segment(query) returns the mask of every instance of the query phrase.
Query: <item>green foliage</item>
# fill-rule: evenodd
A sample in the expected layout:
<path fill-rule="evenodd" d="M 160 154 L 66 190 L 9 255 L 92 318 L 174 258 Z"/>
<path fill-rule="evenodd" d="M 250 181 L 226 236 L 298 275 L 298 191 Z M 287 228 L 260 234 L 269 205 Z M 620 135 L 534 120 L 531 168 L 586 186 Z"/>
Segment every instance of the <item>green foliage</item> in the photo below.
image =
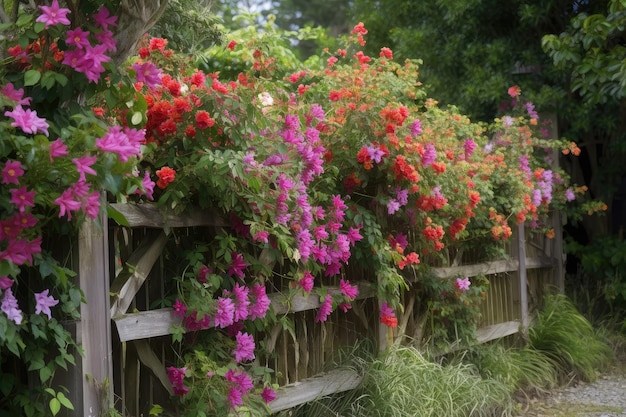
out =
<path fill-rule="evenodd" d="M 475 332 L 481 320 L 480 305 L 485 298 L 489 283 L 484 274 L 471 278 L 471 285 L 468 290 L 462 291 L 455 284 L 457 279 L 445 280 L 434 277 L 427 278 L 420 281 L 420 285 L 423 287 L 423 297 L 427 300 L 427 310 L 423 312 L 426 316 L 425 332 L 424 337 L 431 347 L 439 351 L 446 351 L 452 345 L 467 346 L 475 342 Z"/>
<path fill-rule="evenodd" d="M 591 14 L 582 12 L 573 17 L 567 30 L 557 35 L 553 34 L 544 36 L 542 40 L 542 47 L 549 55 L 557 69 L 572 75 L 570 90 L 579 94 L 589 106 L 615 100 L 619 101 L 626 97 L 626 67 L 623 63 L 626 49 L 623 45 L 626 25 L 626 6 L 622 1 L 616 0 L 607 1 L 607 9 L 601 12 Z"/>
<path fill-rule="evenodd" d="M 603 339 L 597 336 L 592 324 L 582 315 L 578 311 L 573 303 L 566 297 L 562 295 L 550 295 L 545 298 L 543 306 L 528 331 L 530 348 L 539 351 L 556 364 L 557 373 L 560 381 L 565 381 L 577 378 L 592 382 L 597 376 L 598 371 L 606 368 L 613 358 L 613 352 Z"/>
<path fill-rule="evenodd" d="M 219 27 L 218 19 L 213 10 L 213 2 L 204 0 L 169 0 L 166 11 L 150 30 L 150 36 L 164 38 L 168 40 L 170 48 L 176 51 L 188 53 L 194 55 L 211 46 L 222 44 L 224 37 L 223 29 Z"/>
<path fill-rule="evenodd" d="M 483 378 L 496 381 L 505 386 L 510 393 L 523 393 L 530 395 L 547 392 L 557 386 L 557 364 L 540 351 L 527 346 L 521 348 L 504 346 L 505 342 L 500 340 L 478 345 L 470 349 L 459 353 L 450 361 L 459 361 L 474 364 Z"/>
<path fill-rule="evenodd" d="M 498 413 L 504 413 L 513 406 L 507 387 L 494 380 L 482 378 L 473 366 L 460 363 L 444 365 L 428 360 L 416 348 L 406 347 L 391 348 L 366 367 L 362 386 L 358 391 L 360 395 L 353 404 L 351 412 L 342 414 L 348 416 L 389 417 L 410 416 L 414 417 L 425 416 L 488 416 Z"/>
<path fill-rule="evenodd" d="M 572 240 L 567 241 L 567 251 L 574 254 L 580 261 L 583 282 L 578 281 L 572 282 L 572 287 L 568 290 L 576 292 L 577 300 L 589 317 L 624 317 L 624 312 L 626 308 L 626 277 L 624 273 L 626 269 L 626 241 L 615 237 L 605 237 L 596 240 L 587 245 L 582 245 Z M 576 286 L 580 287 L 583 291 L 577 290 Z"/>

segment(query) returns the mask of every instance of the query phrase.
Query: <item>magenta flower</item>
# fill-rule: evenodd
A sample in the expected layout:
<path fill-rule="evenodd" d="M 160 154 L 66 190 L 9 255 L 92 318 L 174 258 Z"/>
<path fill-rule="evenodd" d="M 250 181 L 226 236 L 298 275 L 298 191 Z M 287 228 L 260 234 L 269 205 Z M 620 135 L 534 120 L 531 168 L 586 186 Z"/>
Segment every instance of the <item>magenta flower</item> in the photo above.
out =
<path fill-rule="evenodd" d="M 196 275 L 197 280 L 202 283 L 208 283 L 208 278 L 207 280 L 208 275 L 213 273 L 212 269 L 205 265 L 201 265 Z"/>
<path fill-rule="evenodd" d="M 294 186 L 294 182 L 288 177 L 285 174 L 281 173 L 278 178 L 277 181 L 278 189 L 285 192 L 290 191 Z"/>
<path fill-rule="evenodd" d="M 127 131 L 132 134 L 130 136 L 118 126 L 109 127 L 109 131 L 103 137 L 96 140 L 95 144 L 101 151 L 116 153 L 121 162 L 126 162 L 130 157 L 140 155 L 141 151 L 141 143 L 144 137 L 144 134 L 136 134 L 140 131 L 132 130 Z"/>
<path fill-rule="evenodd" d="M 14 184 L 19 185 L 19 178 L 24 174 L 24 170 L 22 168 L 20 161 L 13 161 L 9 160 L 5 163 L 5 167 L 2 170 L 2 184 Z"/>
<path fill-rule="evenodd" d="M 187 306 L 180 302 L 181 301 L 177 298 L 174 303 L 172 307 L 174 311 L 174 316 L 181 317 L 181 318 L 185 316 L 187 310 Z"/>
<path fill-rule="evenodd" d="M 427 167 L 431 165 L 435 162 L 437 155 L 436 150 L 433 144 L 427 144 L 424 148 L 424 153 L 422 156 L 422 166 Z"/>
<path fill-rule="evenodd" d="M 89 38 L 90 32 L 84 30 L 79 27 L 68 30 L 66 34 L 66 43 L 76 47 L 82 49 L 86 48 L 90 46 Z"/>
<path fill-rule="evenodd" d="M 45 23 L 45 28 L 59 24 L 68 25 L 71 23 L 67 18 L 67 14 L 72 12 L 68 9 L 59 7 L 58 0 L 53 0 L 51 6 L 38 6 L 42 13 L 36 20 L 36 22 L 41 22 Z"/>
<path fill-rule="evenodd" d="M 314 235 L 317 240 L 323 240 L 328 238 L 329 234 L 326 230 L 326 229 L 325 225 L 321 225 L 314 228 Z"/>
<path fill-rule="evenodd" d="M 471 283 L 468 277 L 464 277 L 466 278 L 457 278 L 454 285 L 458 289 L 463 292 L 469 290 Z"/>
<path fill-rule="evenodd" d="M 358 241 L 362 240 L 364 238 L 363 237 L 360 233 L 360 227 L 359 229 L 355 228 L 350 228 L 348 231 L 346 236 L 350 244 L 353 245 Z"/>
<path fill-rule="evenodd" d="M 568 188 L 565 193 L 565 197 L 567 201 L 571 201 L 575 200 L 576 197 L 574 191 L 570 188 Z"/>
<path fill-rule="evenodd" d="M 169 380 L 172 385 L 173 390 L 174 394 L 183 396 L 189 392 L 189 388 L 184 385 L 184 379 L 187 369 L 188 368 L 177 368 L 171 366 L 167 368 L 167 375 Z"/>
<path fill-rule="evenodd" d="M 358 294 L 358 286 L 354 285 L 352 285 L 347 281 L 343 279 L 340 279 L 340 290 L 343 295 L 348 298 L 352 300 L 356 298 Z"/>
<path fill-rule="evenodd" d="M 305 271 L 303 276 L 298 282 L 305 292 L 309 293 L 312 289 L 314 285 L 314 279 L 313 275 L 309 272 Z"/>
<path fill-rule="evenodd" d="M 37 224 L 38 220 L 35 216 L 28 212 L 16 212 L 13 217 L 5 219 L 7 220 L 11 219 L 12 226 L 20 231 L 26 228 L 30 228 Z M 11 229 L 13 228 L 6 223 L 3 225 Z M 19 233 L 12 237 L 16 237 Z M 3 234 L 0 232 L 0 236 Z M 7 235 L 11 233 L 6 233 Z"/>
<path fill-rule="evenodd" d="M 151 180 L 150 174 L 147 170 L 144 175 L 144 177 L 142 181 L 142 187 L 143 185 L 145 195 L 148 200 L 153 200 L 153 193 L 155 185 L 155 182 Z"/>
<path fill-rule="evenodd" d="M 15 188 L 10 190 L 11 196 L 10 202 L 16 206 L 20 212 L 24 213 L 27 207 L 35 207 L 34 198 L 36 194 L 36 191 L 27 191 L 26 186 L 15 189 Z"/>
<path fill-rule="evenodd" d="M 149 62 L 143 63 L 136 63 L 131 66 L 135 70 L 136 76 L 136 80 L 145 84 L 147 87 L 152 89 L 160 85 L 161 85 L 161 70 L 154 65 L 153 63 Z"/>
<path fill-rule="evenodd" d="M 57 305 L 59 301 L 48 295 L 49 291 L 48 288 L 42 292 L 34 294 L 36 302 L 35 314 L 43 313 L 47 316 L 49 320 L 52 318 L 51 315 L 50 307 Z"/>
<path fill-rule="evenodd" d="M 228 276 L 236 276 L 240 278 L 244 278 L 244 270 L 248 265 L 244 260 L 242 255 L 238 253 L 234 253 L 232 256 L 231 263 L 228 270 Z"/>
<path fill-rule="evenodd" d="M 229 369 L 224 376 L 225 380 L 234 384 L 238 387 L 243 394 L 247 394 L 254 386 L 252 380 L 246 372 L 240 371 L 236 371 L 232 369 Z"/>
<path fill-rule="evenodd" d="M 474 140 L 470 138 L 467 138 L 464 143 L 464 149 L 465 159 L 469 159 L 472 155 L 475 150 L 476 146 L 477 146 Z"/>
<path fill-rule="evenodd" d="M 88 217 L 95 220 L 98 216 L 100 211 L 100 193 L 97 191 L 93 191 L 83 200 L 82 207 Z"/>
<path fill-rule="evenodd" d="M 72 215 L 71 213 L 76 211 L 81 208 L 81 202 L 75 200 L 71 189 L 66 189 L 58 198 L 54 200 L 54 203 L 59 206 L 60 209 L 58 218 L 67 215 L 68 220 L 71 220 Z"/>
<path fill-rule="evenodd" d="M 272 389 L 268 387 L 264 387 L 264 388 L 261 394 L 261 397 L 266 404 L 268 404 L 277 398 L 276 392 Z"/>
<path fill-rule="evenodd" d="M 105 47 L 105 50 L 113 52 L 117 49 L 117 42 L 114 38 L 113 32 L 108 30 L 104 30 L 95 34 L 95 37 L 98 42 Z"/>
<path fill-rule="evenodd" d="M 380 316 L 388 316 L 395 317 L 395 313 L 393 309 L 385 302 L 383 302 L 380 307 Z"/>
<path fill-rule="evenodd" d="M 255 298 L 255 303 L 251 306 L 250 311 L 249 319 L 253 320 L 257 318 L 264 318 L 269 308 L 271 302 L 269 298 L 266 294 L 266 287 L 260 284 L 256 284 L 252 287 L 251 291 Z"/>
<path fill-rule="evenodd" d="M 325 322 L 332 311 L 332 298 L 330 294 L 327 294 L 324 299 L 317 313 L 315 320 L 315 322 Z"/>
<path fill-rule="evenodd" d="M 255 344 L 253 336 L 247 333 L 243 333 L 239 331 L 236 336 L 237 347 L 235 349 L 232 353 L 235 357 L 236 362 L 242 362 L 251 360 L 255 359 L 254 349 L 255 351 Z"/>
<path fill-rule="evenodd" d="M 9 289 L 13 285 L 14 281 L 6 276 L 2 276 L 1 278 L 0 276 L 0 288 L 1 290 L 5 290 Z"/>
<path fill-rule="evenodd" d="M 268 243 L 269 241 L 269 232 L 265 231 L 259 231 L 255 233 L 254 238 L 255 241 L 263 243 Z"/>
<path fill-rule="evenodd" d="M 97 83 L 101 74 L 105 69 L 102 64 L 110 61 L 110 56 L 106 55 L 107 49 L 106 45 L 98 45 L 94 46 L 89 46 L 82 50 L 73 50 L 65 51 L 64 58 L 62 63 L 69 66 L 78 72 L 85 74 L 89 82 Z"/>
<path fill-rule="evenodd" d="M 96 171 L 90 167 L 97 161 L 97 156 L 84 155 L 80 158 L 73 158 L 72 161 L 76 166 L 79 173 L 79 181 L 85 181 L 85 174 L 97 175 Z"/>
<path fill-rule="evenodd" d="M 419 119 L 417 119 L 413 121 L 410 127 L 410 131 L 412 136 L 415 137 L 422 133 L 421 122 Z"/>
<path fill-rule="evenodd" d="M 234 408 L 243 404 L 243 400 L 242 398 L 243 394 L 240 389 L 236 386 L 231 386 L 229 389 L 228 396 L 228 400 L 231 408 Z"/>
<path fill-rule="evenodd" d="M 13 118 L 14 121 L 11 126 L 20 128 L 24 133 L 35 134 L 38 132 L 44 133 L 48 137 L 48 128 L 49 126 L 46 120 L 37 116 L 37 112 L 29 109 L 24 110 L 20 104 L 11 111 L 6 111 L 3 115 Z"/>
<path fill-rule="evenodd" d="M 229 326 L 233 324 L 234 318 L 235 306 L 231 298 L 218 297 L 218 304 L 214 318 L 215 326 L 217 327 L 224 328 Z"/>
<path fill-rule="evenodd" d="M 32 255 L 41 253 L 41 245 L 42 237 L 38 235 L 38 237 L 30 241 L 24 239 L 20 239 L 9 241 L 7 246 L 4 251 L 0 252 L 0 260 L 5 259 L 12 262 L 16 265 L 19 266 L 26 263 L 32 264 Z"/>
<path fill-rule="evenodd" d="M 52 141 L 49 145 L 50 161 L 52 163 L 54 159 L 59 157 L 66 156 L 68 155 L 68 151 L 67 147 L 59 137 L 58 139 L 53 142 Z"/>
<path fill-rule="evenodd" d="M 92 15 L 93 19 L 101 29 L 107 30 L 109 26 L 115 26 L 117 25 L 116 21 L 118 16 L 111 16 L 109 10 L 104 6 L 99 9 L 97 13 Z"/>
<path fill-rule="evenodd" d="M 7 318 L 15 323 L 15 324 L 20 325 L 23 317 L 16 298 L 14 296 L 11 289 L 9 288 L 4 291 L 4 295 L 0 309 L 6 314 Z"/>
<path fill-rule="evenodd" d="M 24 93 L 24 89 L 20 88 L 21 89 L 16 90 L 12 83 L 7 83 L 0 91 L 0 93 L 4 95 L 8 98 L 14 101 L 19 105 L 23 105 L 28 106 L 33 98 L 30 97 L 23 98 Z"/>
<path fill-rule="evenodd" d="M 249 308 L 250 302 L 248 298 L 249 293 L 249 289 L 244 286 L 240 286 L 239 283 L 236 283 L 232 291 L 235 297 L 235 304 L 234 321 L 237 322 L 241 320 L 245 320 L 249 314 Z"/>
<path fill-rule="evenodd" d="M 315 317 L 315 322 L 318 323 L 328 320 L 328 317 L 333 310 L 333 299 L 330 294 L 326 294 L 326 296 Z"/>

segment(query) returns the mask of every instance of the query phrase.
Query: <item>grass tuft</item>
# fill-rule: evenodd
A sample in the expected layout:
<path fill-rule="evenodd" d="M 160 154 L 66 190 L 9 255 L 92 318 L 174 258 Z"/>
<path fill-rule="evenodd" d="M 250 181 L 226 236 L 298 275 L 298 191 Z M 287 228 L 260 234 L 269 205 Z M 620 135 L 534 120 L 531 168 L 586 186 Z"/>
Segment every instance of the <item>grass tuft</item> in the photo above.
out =
<path fill-rule="evenodd" d="M 556 364 L 560 382 L 566 382 L 573 379 L 580 379 L 591 382 L 597 378 L 599 370 L 605 370 L 614 359 L 614 355 L 610 346 L 597 334 L 592 325 L 576 308 L 574 304 L 566 297 L 562 295 L 550 295 L 545 298 L 543 309 L 537 314 L 536 322 L 529 327 L 529 348 L 540 352 Z"/>

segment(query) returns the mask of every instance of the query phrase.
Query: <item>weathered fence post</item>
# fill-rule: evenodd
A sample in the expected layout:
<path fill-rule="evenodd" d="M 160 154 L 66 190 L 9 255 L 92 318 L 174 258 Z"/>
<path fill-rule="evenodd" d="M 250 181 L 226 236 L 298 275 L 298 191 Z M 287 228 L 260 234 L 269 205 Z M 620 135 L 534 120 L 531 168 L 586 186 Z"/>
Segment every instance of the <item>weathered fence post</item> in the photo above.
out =
<path fill-rule="evenodd" d="M 527 268 L 526 270 L 526 250 L 525 227 L 525 223 L 521 223 L 518 225 L 517 236 L 517 255 L 519 264 L 518 269 L 518 274 L 520 290 L 520 308 L 522 332 L 525 334 L 529 324 L 528 301 Z"/>
<path fill-rule="evenodd" d="M 81 320 L 77 324 L 76 342 L 83 348 L 83 355 L 79 360 L 79 367 L 82 371 L 82 379 L 75 382 L 75 389 L 82 392 L 82 404 L 75 407 L 77 416 L 96 417 L 100 415 L 102 411 L 112 406 L 112 354 L 111 327 L 109 293 L 110 289 L 109 268 L 108 231 L 106 213 L 100 217 L 99 222 L 88 220 L 81 226 L 78 238 L 78 249 L 79 265 L 78 270 L 80 287 L 84 294 L 86 302 L 81 308 Z"/>

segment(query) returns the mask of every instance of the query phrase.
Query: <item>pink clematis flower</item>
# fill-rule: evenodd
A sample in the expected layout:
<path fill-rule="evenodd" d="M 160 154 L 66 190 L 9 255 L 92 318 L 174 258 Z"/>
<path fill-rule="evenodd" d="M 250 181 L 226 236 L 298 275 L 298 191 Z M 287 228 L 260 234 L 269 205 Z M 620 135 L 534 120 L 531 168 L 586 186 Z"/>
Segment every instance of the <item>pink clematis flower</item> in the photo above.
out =
<path fill-rule="evenodd" d="M 41 22 L 45 23 L 45 28 L 59 24 L 68 25 L 71 23 L 67 18 L 67 14 L 71 12 L 68 8 L 61 8 L 59 5 L 58 0 L 53 0 L 51 6 L 38 6 L 41 11 L 42 11 L 42 15 L 37 18 L 35 22 Z"/>
<path fill-rule="evenodd" d="M 456 288 L 460 290 L 461 291 L 465 291 L 469 290 L 471 283 L 467 276 L 464 278 L 457 278 L 454 284 Z"/>
<path fill-rule="evenodd" d="M 2 184 L 14 184 L 19 185 L 19 178 L 24 174 L 24 170 L 23 170 L 20 161 L 13 161 L 9 160 L 5 163 L 5 167 L 2 170 Z"/>
<path fill-rule="evenodd" d="M 27 187 L 21 187 L 16 189 L 15 188 L 10 190 L 11 196 L 10 202 L 16 206 L 21 213 L 25 212 L 27 207 L 34 207 L 34 199 L 36 192 L 34 191 L 27 191 Z"/>
<path fill-rule="evenodd" d="M 68 151 L 67 147 L 59 137 L 55 141 L 50 143 L 49 146 L 50 162 L 52 163 L 54 159 L 60 157 L 68 155 Z"/>
<path fill-rule="evenodd" d="M 24 98 L 24 89 L 21 88 L 16 90 L 12 83 L 7 83 L 0 91 L 0 93 L 4 95 L 8 98 L 15 101 L 19 105 L 24 105 L 28 106 L 31 101 L 31 97 Z"/>
<path fill-rule="evenodd" d="M 46 120 L 37 116 L 37 112 L 29 109 L 24 110 L 20 104 L 12 111 L 7 111 L 3 114 L 14 119 L 14 121 L 11 126 L 20 128 L 24 133 L 35 134 L 38 132 L 44 133 L 48 137 L 48 128 L 49 126 Z"/>
<path fill-rule="evenodd" d="M 75 158 L 71 161 L 76 165 L 78 173 L 80 174 L 79 181 L 85 181 L 85 174 L 97 175 L 96 171 L 90 167 L 97 161 L 97 156 L 84 155 L 84 156 L 80 158 Z"/>

